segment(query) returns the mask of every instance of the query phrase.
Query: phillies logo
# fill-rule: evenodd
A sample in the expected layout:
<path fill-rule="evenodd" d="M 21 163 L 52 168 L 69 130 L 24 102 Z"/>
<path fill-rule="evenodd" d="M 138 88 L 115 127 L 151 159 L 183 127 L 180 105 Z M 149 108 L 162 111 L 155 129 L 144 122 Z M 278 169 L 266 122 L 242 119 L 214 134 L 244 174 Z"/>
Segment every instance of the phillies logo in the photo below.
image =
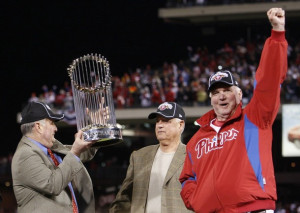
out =
<path fill-rule="evenodd" d="M 211 79 L 217 81 L 221 80 L 223 77 L 228 77 L 228 74 L 227 73 L 217 72 L 214 76 L 213 75 Z"/>
<path fill-rule="evenodd" d="M 164 103 L 160 105 L 159 105 L 158 109 L 162 111 L 166 109 L 171 109 L 174 107 L 170 104 L 168 103 Z"/>
<path fill-rule="evenodd" d="M 239 132 L 233 128 L 232 129 L 220 133 L 218 140 L 216 136 L 214 136 L 210 141 L 210 138 L 204 138 L 202 139 L 197 143 L 195 147 L 195 151 L 197 152 L 197 159 L 199 159 L 201 158 L 203 154 L 207 154 L 212 151 L 219 149 L 222 149 L 225 143 L 230 141 L 235 140 Z"/>

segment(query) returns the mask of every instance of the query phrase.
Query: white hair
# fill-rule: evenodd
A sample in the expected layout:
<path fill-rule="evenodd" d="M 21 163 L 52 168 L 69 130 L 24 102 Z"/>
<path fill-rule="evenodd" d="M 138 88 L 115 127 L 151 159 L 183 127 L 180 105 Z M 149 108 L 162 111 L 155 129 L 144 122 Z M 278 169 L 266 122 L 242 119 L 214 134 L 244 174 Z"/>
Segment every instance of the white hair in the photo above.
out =
<path fill-rule="evenodd" d="M 182 130 L 181 133 L 182 134 L 185 128 L 185 121 L 178 118 L 173 118 L 179 123 L 182 121 L 184 121 L 184 125 Z"/>
<path fill-rule="evenodd" d="M 44 125 L 45 123 L 45 119 L 43 119 L 41 120 L 32 122 L 23 124 L 20 126 L 21 132 L 24 136 L 25 135 L 32 133 L 32 130 L 36 122 L 39 122 Z"/>

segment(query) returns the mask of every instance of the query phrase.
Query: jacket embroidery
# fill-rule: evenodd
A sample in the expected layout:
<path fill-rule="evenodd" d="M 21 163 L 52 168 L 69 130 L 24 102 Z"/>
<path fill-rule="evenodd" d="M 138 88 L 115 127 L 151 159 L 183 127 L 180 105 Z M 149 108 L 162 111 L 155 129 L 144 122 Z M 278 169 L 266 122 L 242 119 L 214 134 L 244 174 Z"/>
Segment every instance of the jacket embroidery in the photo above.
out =
<path fill-rule="evenodd" d="M 208 138 L 203 138 L 199 141 L 197 143 L 195 147 L 195 151 L 197 152 L 197 159 L 199 159 L 202 157 L 203 153 L 207 154 L 212 151 L 219 149 L 222 149 L 225 143 L 226 142 L 231 141 L 236 139 L 239 132 L 239 131 L 233 128 L 232 129 L 222 132 L 218 135 L 214 136 L 212 139 Z M 219 138 L 217 141 L 217 136 L 219 136 Z"/>

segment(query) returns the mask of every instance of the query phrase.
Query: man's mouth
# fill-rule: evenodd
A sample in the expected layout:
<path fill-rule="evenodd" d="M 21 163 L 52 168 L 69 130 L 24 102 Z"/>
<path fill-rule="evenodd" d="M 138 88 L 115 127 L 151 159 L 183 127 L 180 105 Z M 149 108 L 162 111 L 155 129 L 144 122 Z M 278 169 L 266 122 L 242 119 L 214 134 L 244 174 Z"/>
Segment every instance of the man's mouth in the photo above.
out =
<path fill-rule="evenodd" d="M 225 107 L 229 104 L 227 103 L 218 104 L 221 105 L 219 106 Z"/>

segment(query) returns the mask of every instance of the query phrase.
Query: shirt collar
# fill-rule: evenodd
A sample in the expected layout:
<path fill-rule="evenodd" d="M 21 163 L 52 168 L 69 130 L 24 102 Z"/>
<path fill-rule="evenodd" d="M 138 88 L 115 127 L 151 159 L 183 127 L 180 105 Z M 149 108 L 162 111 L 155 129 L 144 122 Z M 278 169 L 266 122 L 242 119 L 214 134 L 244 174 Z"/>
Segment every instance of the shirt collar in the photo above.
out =
<path fill-rule="evenodd" d="M 47 149 L 47 147 L 46 147 L 37 141 L 35 141 L 35 140 L 28 137 L 27 138 L 39 147 L 45 154 L 46 156 L 48 154 Z"/>

